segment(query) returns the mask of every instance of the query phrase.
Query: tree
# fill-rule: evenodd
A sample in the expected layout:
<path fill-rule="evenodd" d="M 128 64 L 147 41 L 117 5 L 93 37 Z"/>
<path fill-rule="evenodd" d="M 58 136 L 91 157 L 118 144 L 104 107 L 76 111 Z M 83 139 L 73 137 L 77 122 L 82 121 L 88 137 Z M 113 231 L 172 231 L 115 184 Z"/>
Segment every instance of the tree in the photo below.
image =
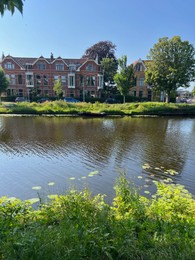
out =
<path fill-rule="evenodd" d="M 123 95 L 123 101 L 125 104 L 125 97 L 128 93 L 130 88 L 134 86 L 134 74 L 133 65 L 127 66 L 127 56 L 125 55 L 120 59 L 118 59 L 119 68 L 119 72 L 115 74 L 114 79 L 115 83 L 117 84 L 117 88 L 121 95 Z"/>
<path fill-rule="evenodd" d="M 101 62 L 101 66 L 104 73 L 104 81 L 107 82 L 113 82 L 114 76 L 116 74 L 118 65 L 117 65 L 116 61 L 112 58 L 103 58 Z"/>
<path fill-rule="evenodd" d="M 164 91 L 166 95 L 166 102 L 169 102 L 171 92 L 175 92 L 178 87 L 189 87 L 190 81 L 195 81 L 195 50 L 192 44 L 187 41 L 182 41 L 179 36 L 175 36 L 169 40 L 168 37 L 160 38 L 159 40 L 150 51 L 148 57 L 151 61 L 147 63 L 147 69 L 145 72 L 145 80 L 149 85 L 153 86 L 155 90 Z"/>
<path fill-rule="evenodd" d="M 15 9 L 18 9 L 22 14 L 23 12 L 23 2 L 26 0 L 1 0 L 0 3 L 0 13 L 3 17 L 5 11 L 7 11 L 5 10 L 11 11 L 12 15 L 15 11 Z"/>
<path fill-rule="evenodd" d="M 195 97 L 195 85 L 192 91 L 192 93 L 193 97 Z"/>
<path fill-rule="evenodd" d="M 62 94 L 63 93 L 62 89 L 62 85 L 61 80 L 59 77 L 57 81 L 55 81 L 53 89 L 58 97 L 58 100 L 59 98 Z"/>
<path fill-rule="evenodd" d="M 104 90 L 106 94 L 107 95 L 109 96 L 115 93 L 113 93 L 114 91 L 116 92 L 115 82 L 114 81 L 114 75 L 116 74 L 118 66 L 117 62 L 112 58 L 103 58 L 101 62 L 101 66 L 104 78 Z"/>
<path fill-rule="evenodd" d="M 3 91 L 4 93 L 9 85 L 9 81 L 5 75 L 5 74 L 2 68 L 0 68 L 0 103 L 1 101 L 1 95 Z"/>
<path fill-rule="evenodd" d="M 117 62 L 117 60 L 115 56 L 116 45 L 109 41 L 100 41 L 87 49 L 82 57 L 83 58 L 88 58 L 96 60 L 97 59 L 99 64 L 101 62 L 103 58 L 113 58 L 114 61 Z"/>

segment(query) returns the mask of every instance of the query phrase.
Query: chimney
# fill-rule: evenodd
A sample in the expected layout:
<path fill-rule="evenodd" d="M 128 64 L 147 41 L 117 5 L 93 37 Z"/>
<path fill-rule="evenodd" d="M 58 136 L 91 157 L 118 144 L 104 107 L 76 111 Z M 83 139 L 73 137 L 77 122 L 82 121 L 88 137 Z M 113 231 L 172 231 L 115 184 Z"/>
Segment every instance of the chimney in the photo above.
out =
<path fill-rule="evenodd" d="M 53 53 L 51 51 L 51 57 L 50 55 L 51 62 L 54 58 Z"/>
<path fill-rule="evenodd" d="M 5 57 L 4 52 L 2 52 L 2 61 Z"/>

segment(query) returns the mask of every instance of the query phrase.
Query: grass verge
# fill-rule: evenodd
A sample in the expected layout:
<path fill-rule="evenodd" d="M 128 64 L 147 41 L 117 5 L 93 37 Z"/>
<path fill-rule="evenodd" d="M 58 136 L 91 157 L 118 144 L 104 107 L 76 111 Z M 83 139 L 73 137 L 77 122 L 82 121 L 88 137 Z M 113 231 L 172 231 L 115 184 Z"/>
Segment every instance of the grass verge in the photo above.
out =
<path fill-rule="evenodd" d="M 0 114 L 35 114 L 39 115 L 46 114 L 73 114 L 90 113 L 88 112 L 95 113 L 104 113 L 108 115 L 160 115 L 158 116 L 165 115 L 184 115 L 195 116 L 195 104 L 182 104 L 155 102 L 132 103 L 118 104 L 93 103 L 67 103 L 63 101 L 55 101 L 51 102 L 47 102 L 39 104 L 34 102 L 30 103 L 26 102 L 20 103 L 14 103 L 10 104 L 2 103 L 0 105 Z"/>

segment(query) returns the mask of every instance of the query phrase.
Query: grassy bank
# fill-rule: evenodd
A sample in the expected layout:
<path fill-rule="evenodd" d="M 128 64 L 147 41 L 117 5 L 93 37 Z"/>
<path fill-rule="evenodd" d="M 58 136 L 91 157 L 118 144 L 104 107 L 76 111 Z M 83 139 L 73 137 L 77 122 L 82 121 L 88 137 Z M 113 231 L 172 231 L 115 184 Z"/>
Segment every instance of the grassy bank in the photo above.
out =
<path fill-rule="evenodd" d="M 51 102 L 47 102 L 40 104 L 34 102 L 30 103 L 26 102 L 18 103 L 0 103 L 0 114 L 35 114 L 39 115 L 46 114 L 75 114 L 77 115 L 81 113 L 104 113 L 107 115 L 160 115 L 158 116 L 165 115 L 184 115 L 195 116 L 195 104 L 182 104 L 155 102 L 131 103 L 121 104 L 117 104 L 93 103 L 95 104 L 89 103 L 67 103 L 63 101 L 55 101 Z"/>
<path fill-rule="evenodd" d="M 104 196 L 98 195 L 93 198 L 87 190 L 80 192 L 73 190 L 63 196 L 53 195 L 50 203 L 41 204 L 38 209 L 33 209 L 29 202 L 24 202 L 14 199 L 0 198 L 0 259 L 21 259 L 25 260 L 76 259 L 163 259 L 195 259 L 195 202 L 190 194 L 182 187 L 178 185 L 160 183 L 156 183 L 157 187 L 157 192 L 152 198 L 148 199 L 139 195 L 136 189 L 131 188 L 123 173 L 118 179 L 115 186 L 116 195 L 111 206 L 104 202 Z"/>

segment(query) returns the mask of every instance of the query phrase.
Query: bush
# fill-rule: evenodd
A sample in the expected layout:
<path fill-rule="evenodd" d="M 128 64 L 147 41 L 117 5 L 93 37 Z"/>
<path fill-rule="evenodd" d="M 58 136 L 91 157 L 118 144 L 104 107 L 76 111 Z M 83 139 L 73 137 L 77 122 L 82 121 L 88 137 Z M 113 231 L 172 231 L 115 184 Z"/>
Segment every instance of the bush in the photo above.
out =
<path fill-rule="evenodd" d="M 73 189 L 65 195 L 50 195 L 51 201 L 41 205 L 35 210 L 29 203 L 14 199 L 8 199 L 4 197 L 0 199 L 0 259 L 102 259 L 194 259 L 195 255 L 195 202 L 191 195 L 180 185 L 169 185 L 162 183 L 156 183 L 157 187 L 157 193 L 149 199 L 139 195 L 138 191 L 127 181 L 125 174 L 121 174 L 116 183 L 115 187 L 116 195 L 111 206 L 105 203 L 103 194 L 92 197 L 88 190 L 84 189 L 81 193 Z"/>

